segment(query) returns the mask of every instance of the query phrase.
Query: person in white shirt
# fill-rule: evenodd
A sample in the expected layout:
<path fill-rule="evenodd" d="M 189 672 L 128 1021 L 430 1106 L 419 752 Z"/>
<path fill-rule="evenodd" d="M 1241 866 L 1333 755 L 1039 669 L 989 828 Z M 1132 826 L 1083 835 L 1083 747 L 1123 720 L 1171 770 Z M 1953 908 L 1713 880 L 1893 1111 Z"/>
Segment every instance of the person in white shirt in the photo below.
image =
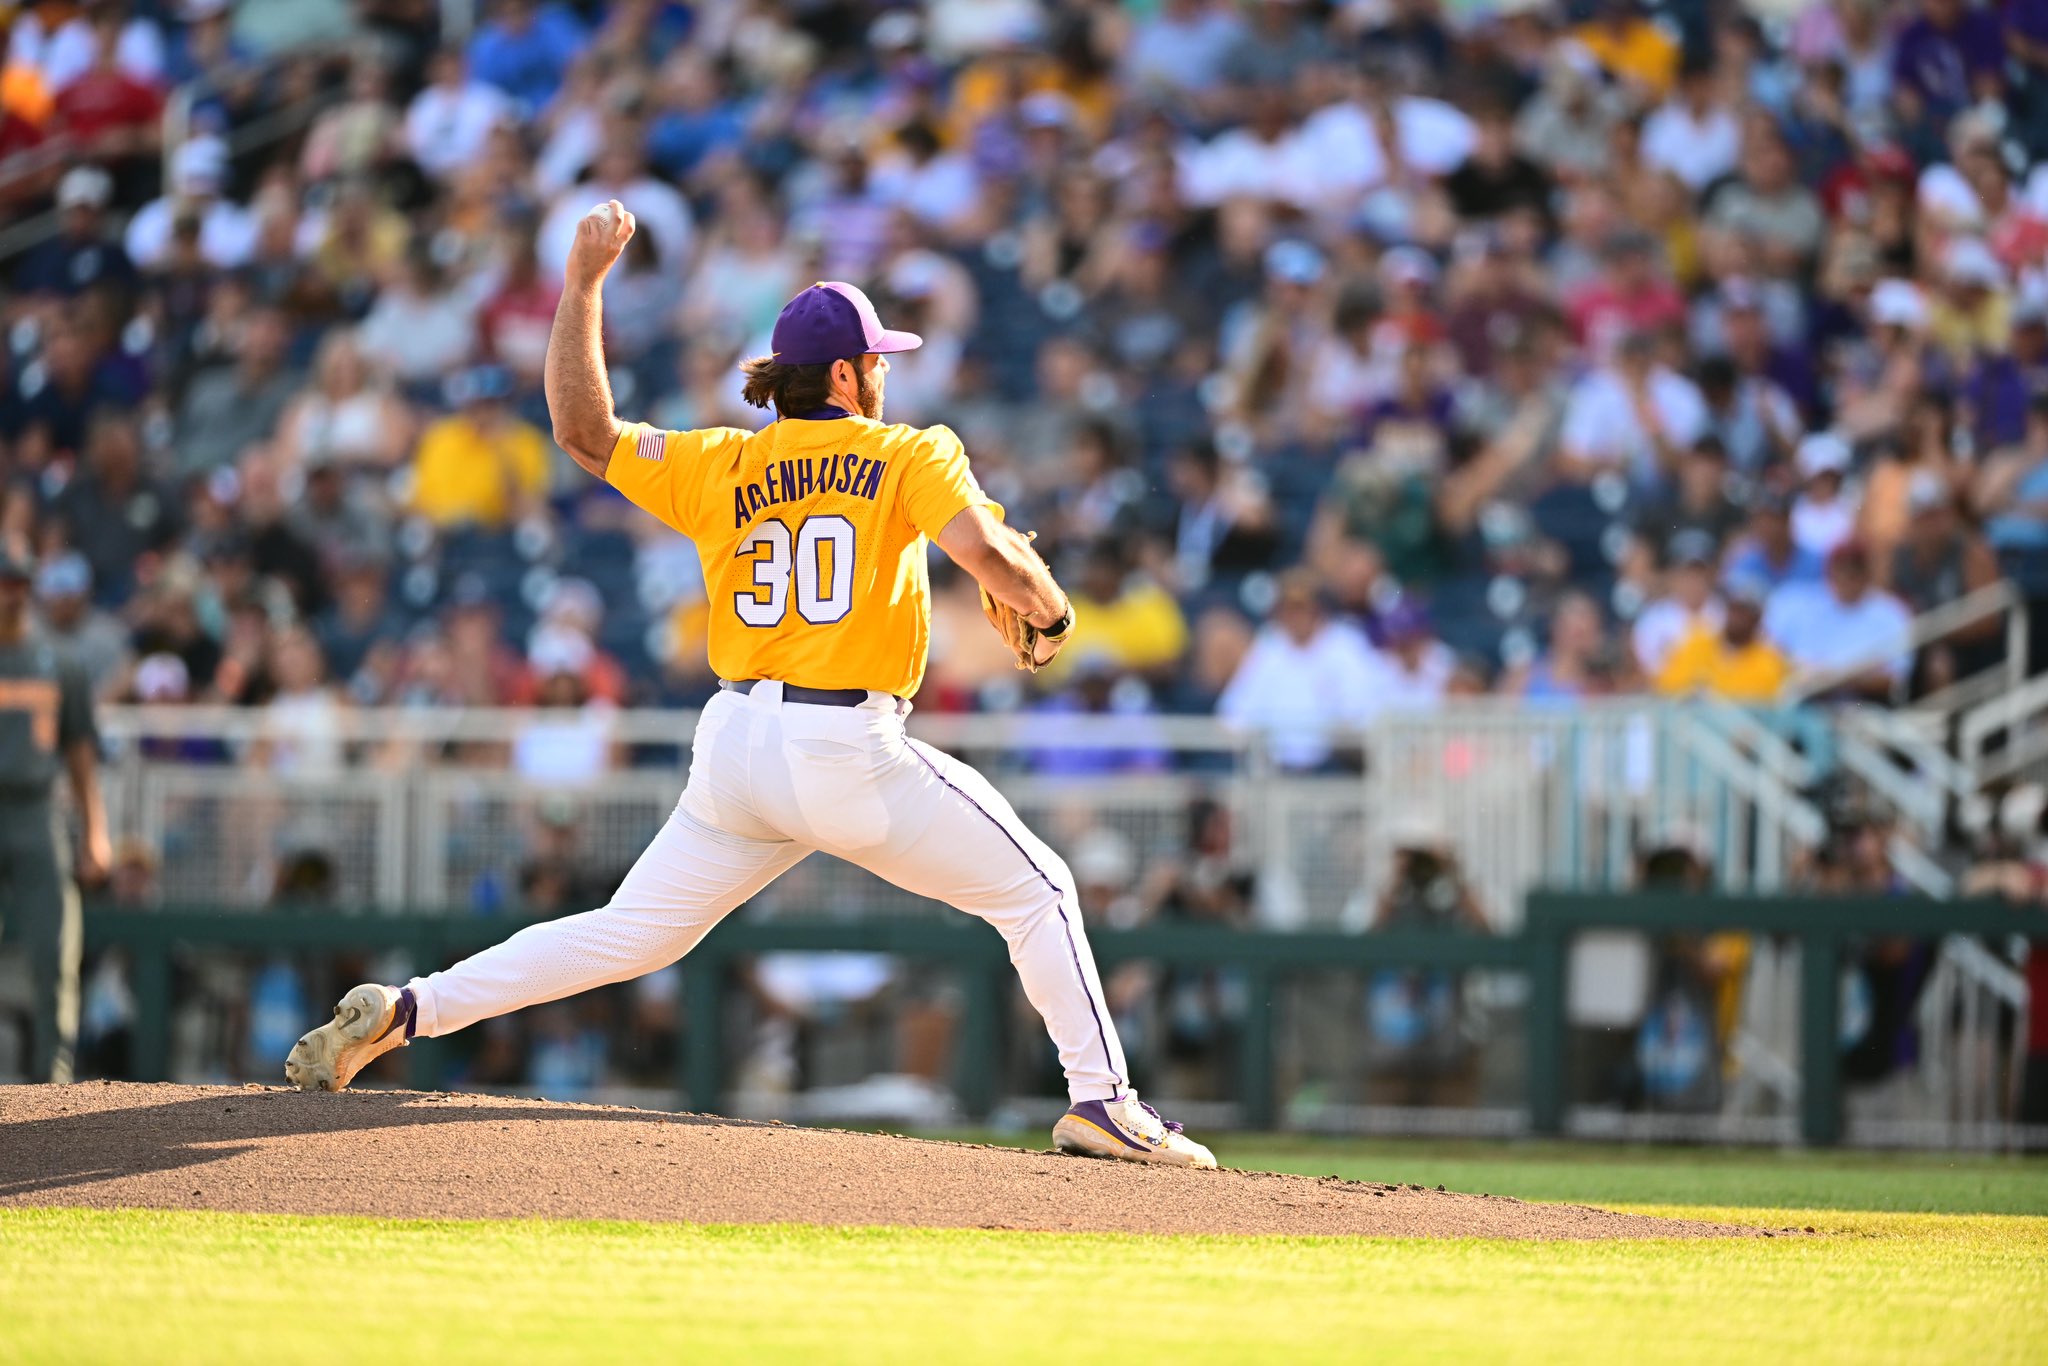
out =
<path fill-rule="evenodd" d="M 660 262 L 669 271 L 680 271 L 690 254 L 694 233 L 693 217 L 686 201 L 673 187 L 646 174 L 638 139 L 609 142 L 597 158 L 591 178 L 562 192 L 549 207 L 540 228 L 537 250 L 545 273 L 557 277 L 564 273 L 579 221 L 593 207 L 616 198 L 637 221 L 638 231 L 648 234 Z"/>
<path fill-rule="evenodd" d="M 1838 545 L 1828 557 L 1824 583 L 1792 581 L 1774 591 L 1767 604 L 1763 632 L 1806 675 L 1854 668 L 1867 669 L 1841 688 L 1842 695 L 1888 699 L 1911 665 L 1911 612 L 1900 600 L 1874 586 L 1868 551 L 1859 541 L 1849 540 Z"/>
<path fill-rule="evenodd" d="M 1391 185 L 1406 187 L 1414 179 L 1445 177 L 1470 158 L 1480 139 L 1475 120 L 1451 104 L 1423 96 L 1388 94 L 1382 87 L 1367 87 L 1360 97 L 1329 104 L 1309 115 L 1300 129 L 1300 142 L 1318 176 L 1314 193 L 1323 208 L 1341 207 L 1359 195 Z M 1382 130 L 1383 122 L 1391 127 L 1397 164 L 1390 163 Z"/>
<path fill-rule="evenodd" d="M 1796 449 L 1795 464 L 1804 483 L 1793 504 L 1791 525 L 1795 544 L 1817 556 L 1826 557 L 1854 533 L 1860 501 L 1845 485 L 1853 454 L 1847 440 L 1832 431 L 1819 431 L 1804 437 Z"/>
<path fill-rule="evenodd" d="M 1741 129 L 1733 110 L 1717 99 L 1716 72 L 1705 67 L 1685 71 L 1677 94 L 1649 116 L 1642 128 L 1639 156 L 1645 165 L 1671 172 L 1695 195 L 1737 167 L 1741 146 Z"/>
<path fill-rule="evenodd" d="M 44 13 L 31 6 L 19 13 L 10 32 L 6 62 L 9 67 L 36 68 L 47 91 L 53 95 L 61 93 L 94 66 L 97 49 L 93 10 L 82 9 L 53 31 L 44 29 Z M 164 85 L 165 56 L 162 31 L 153 19 L 132 16 L 122 24 L 116 44 L 115 61 L 122 72 L 144 84 L 160 88 Z"/>
<path fill-rule="evenodd" d="M 930 124 L 917 120 L 898 130 L 892 148 L 877 156 L 870 172 L 870 187 L 877 200 L 905 210 L 922 224 L 945 231 L 965 222 L 981 202 L 981 182 L 972 160 L 962 153 L 945 151 Z"/>
<path fill-rule="evenodd" d="M 1631 645 L 1639 665 L 1647 678 L 1659 677 L 1674 648 L 1699 628 L 1720 631 L 1724 618 L 1724 605 L 1714 592 L 1717 549 L 1711 535 L 1694 527 L 1672 536 L 1667 547 L 1668 593 L 1647 605 L 1638 615 L 1631 632 Z"/>
<path fill-rule="evenodd" d="M 406 115 L 404 134 L 407 147 L 420 166 L 435 179 L 445 179 L 478 159 L 494 127 L 517 113 L 511 98 L 498 88 L 470 77 L 464 54 L 458 48 L 445 48 L 435 55 L 430 71 L 431 81 L 413 100 Z"/>
<path fill-rule="evenodd" d="M 1312 577 L 1299 571 L 1283 577 L 1272 619 L 1262 628 L 1217 703 L 1218 715 L 1231 726 L 1267 733 L 1275 761 L 1288 770 L 1314 770 L 1329 764 L 1334 753 L 1331 728 L 1361 724 L 1374 708 L 1373 686 L 1378 676 L 1370 645 L 1356 627 L 1328 620 Z"/>
<path fill-rule="evenodd" d="M 170 193 L 142 206 L 128 225 L 123 243 L 130 259 L 141 270 L 151 270 L 162 264 L 171 246 L 175 226 L 180 216 L 191 216 L 199 222 L 201 253 L 210 264 L 226 270 L 247 264 L 254 252 L 260 225 L 254 213 L 220 196 L 227 174 L 228 153 L 225 143 L 213 136 L 199 136 L 181 145 L 171 157 Z"/>
<path fill-rule="evenodd" d="M 1374 653 L 1370 703 L 1372 715 L 1387 714 L 1400 715 L 1435 711 L 1439 707 L 1459 666 L 1455 651 L 1435 636 L 1426 612 L 1403 600 L 1381 615 L 1380 624 L 1384 647 Z"/>
<path fill-rule="evenodd" d="M 1217 135 L 1186 160 L 1179 172 L 1181 197 L 1190 205 L 1209 208 L 1239 197 L 1278 202 L 1305 209 L 1315 206 L 1329 190 L 1325 167 L 1321 166 L 1294 119 L 1289 95 L 1284 91 L 1260 90 L 1251 97 L 1251 114 L 1245 123 Z"/>
<path fill-rule="evenodd" d="M 1561 434 L 1561 458 L 1567 471 L 1585 480 L 1608 469 L 1618 469 L 1640 488 L 1655 489 L 1667 483 L 1682 454 L 1692 448 L 1707 424 L 1708 412 L 1703 396 L 1691 381 L 1655 361 L 1653 335 L 1640 331 L 1626 334 L 1617 345 L 1613 363 L 1587 375 L 1570 391 Z"/>

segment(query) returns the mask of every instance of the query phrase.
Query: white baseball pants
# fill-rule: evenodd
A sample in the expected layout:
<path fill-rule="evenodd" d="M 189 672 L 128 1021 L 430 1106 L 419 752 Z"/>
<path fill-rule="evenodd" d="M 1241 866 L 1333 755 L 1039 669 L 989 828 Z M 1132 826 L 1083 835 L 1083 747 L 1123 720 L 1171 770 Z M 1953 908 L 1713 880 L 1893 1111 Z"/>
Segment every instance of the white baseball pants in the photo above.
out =
<path fill-rule="evenodd" d="M 1073 1100 L 1112 1098 L 1129 1090 L 1126 1066 L 1084 932 L 1074 878 L 1064 861 L 1025 827 L 1005 798 L 973 768 L 905 734 L 899 700 L 882 692 L 851 708 L 783 703 L 780 683 L 762 681 L 746 694 L 723 690 L 708 702 L 697 727 L 688 782 L 678 805 L 606 907 L 532 926 L 442 972 L 410 982 L 417 1004 L 416 1035 L 439 1037 L 493 1016 L 646 974 L 685 956 L 719 920 L 816 849 L 837 855 L 911 891 L 987 919 L 1003 934 L 1027 995 L 1057 1046 Z"/>

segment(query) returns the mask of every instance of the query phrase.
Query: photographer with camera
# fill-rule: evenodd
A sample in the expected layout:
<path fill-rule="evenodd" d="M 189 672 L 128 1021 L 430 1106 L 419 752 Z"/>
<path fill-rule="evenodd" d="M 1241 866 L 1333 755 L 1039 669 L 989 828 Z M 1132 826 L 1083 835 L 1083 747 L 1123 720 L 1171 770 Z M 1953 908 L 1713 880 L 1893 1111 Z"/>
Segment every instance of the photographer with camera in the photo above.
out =
<path fill-rule="evenodd" d="M 1384 969 L 1369 976 L 1365 996 L 1369 1104 L 1468 1105 L 1473 1101 L 1477 1077 L 1475 1044 L 1463 1024 L 1465 985 L 1459 974 L 1444 969 Z M 1372 908 L 1368 930 L 1488 934 L 1493 930 L 1479 905 L 1447 833 L 1433 821 L 1418 817 L 1402 821 L 1393 832 L 1394 868 L 1388 884 Z"/>

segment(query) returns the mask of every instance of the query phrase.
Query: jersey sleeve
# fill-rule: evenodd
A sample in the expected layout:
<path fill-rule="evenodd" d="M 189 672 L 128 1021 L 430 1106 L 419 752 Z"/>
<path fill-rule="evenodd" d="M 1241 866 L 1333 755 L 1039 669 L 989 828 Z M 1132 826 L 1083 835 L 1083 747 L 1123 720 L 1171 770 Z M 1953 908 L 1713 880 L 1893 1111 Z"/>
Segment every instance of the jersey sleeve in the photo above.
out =
<path fill-rule="evenodd" d="M 60 749 L 66 750 L 82 739 L 97 747 L 98 737 L 90 684 L 86 671 L 77 661 L 66 658 L 60 662 L 58 673 L 59 701 L 58 724 L 58 741 Z"/>
<path fill-rule="evenodd" d="M 747 433 L 728 427 L 676 432 L 641 423 L 625 423 L 606 469 L 606 481 L 635 504 L 685 536 L 695 536 L 707 474 L 714 462 L 732 452 L 746 439 Z"/>
<path fill-rule="evenodd" d="M 962 442 L 950 428 L 941 425 L 928 428 L 916 443 L 902 481 L 902 504 L 906 517 L 917 530 L 933 540 L 958 513 L 970 506 L 986 505 L 1000 516 L 1003 509 L 984 494 L 970 467 Z"/>

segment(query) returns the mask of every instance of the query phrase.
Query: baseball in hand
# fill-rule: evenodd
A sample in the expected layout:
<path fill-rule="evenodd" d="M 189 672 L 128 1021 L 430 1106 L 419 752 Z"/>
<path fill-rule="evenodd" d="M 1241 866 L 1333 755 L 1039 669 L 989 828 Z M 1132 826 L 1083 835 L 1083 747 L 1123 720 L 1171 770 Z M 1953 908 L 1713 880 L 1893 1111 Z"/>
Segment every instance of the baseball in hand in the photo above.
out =
<path fill-rule="evenodd" d="M 608 234 L 616 227 L 616 216 L 612 202 L 608 201 L 596 206 L 585 215 L 587 219 L 594 220 L 602 231 Z"/>

